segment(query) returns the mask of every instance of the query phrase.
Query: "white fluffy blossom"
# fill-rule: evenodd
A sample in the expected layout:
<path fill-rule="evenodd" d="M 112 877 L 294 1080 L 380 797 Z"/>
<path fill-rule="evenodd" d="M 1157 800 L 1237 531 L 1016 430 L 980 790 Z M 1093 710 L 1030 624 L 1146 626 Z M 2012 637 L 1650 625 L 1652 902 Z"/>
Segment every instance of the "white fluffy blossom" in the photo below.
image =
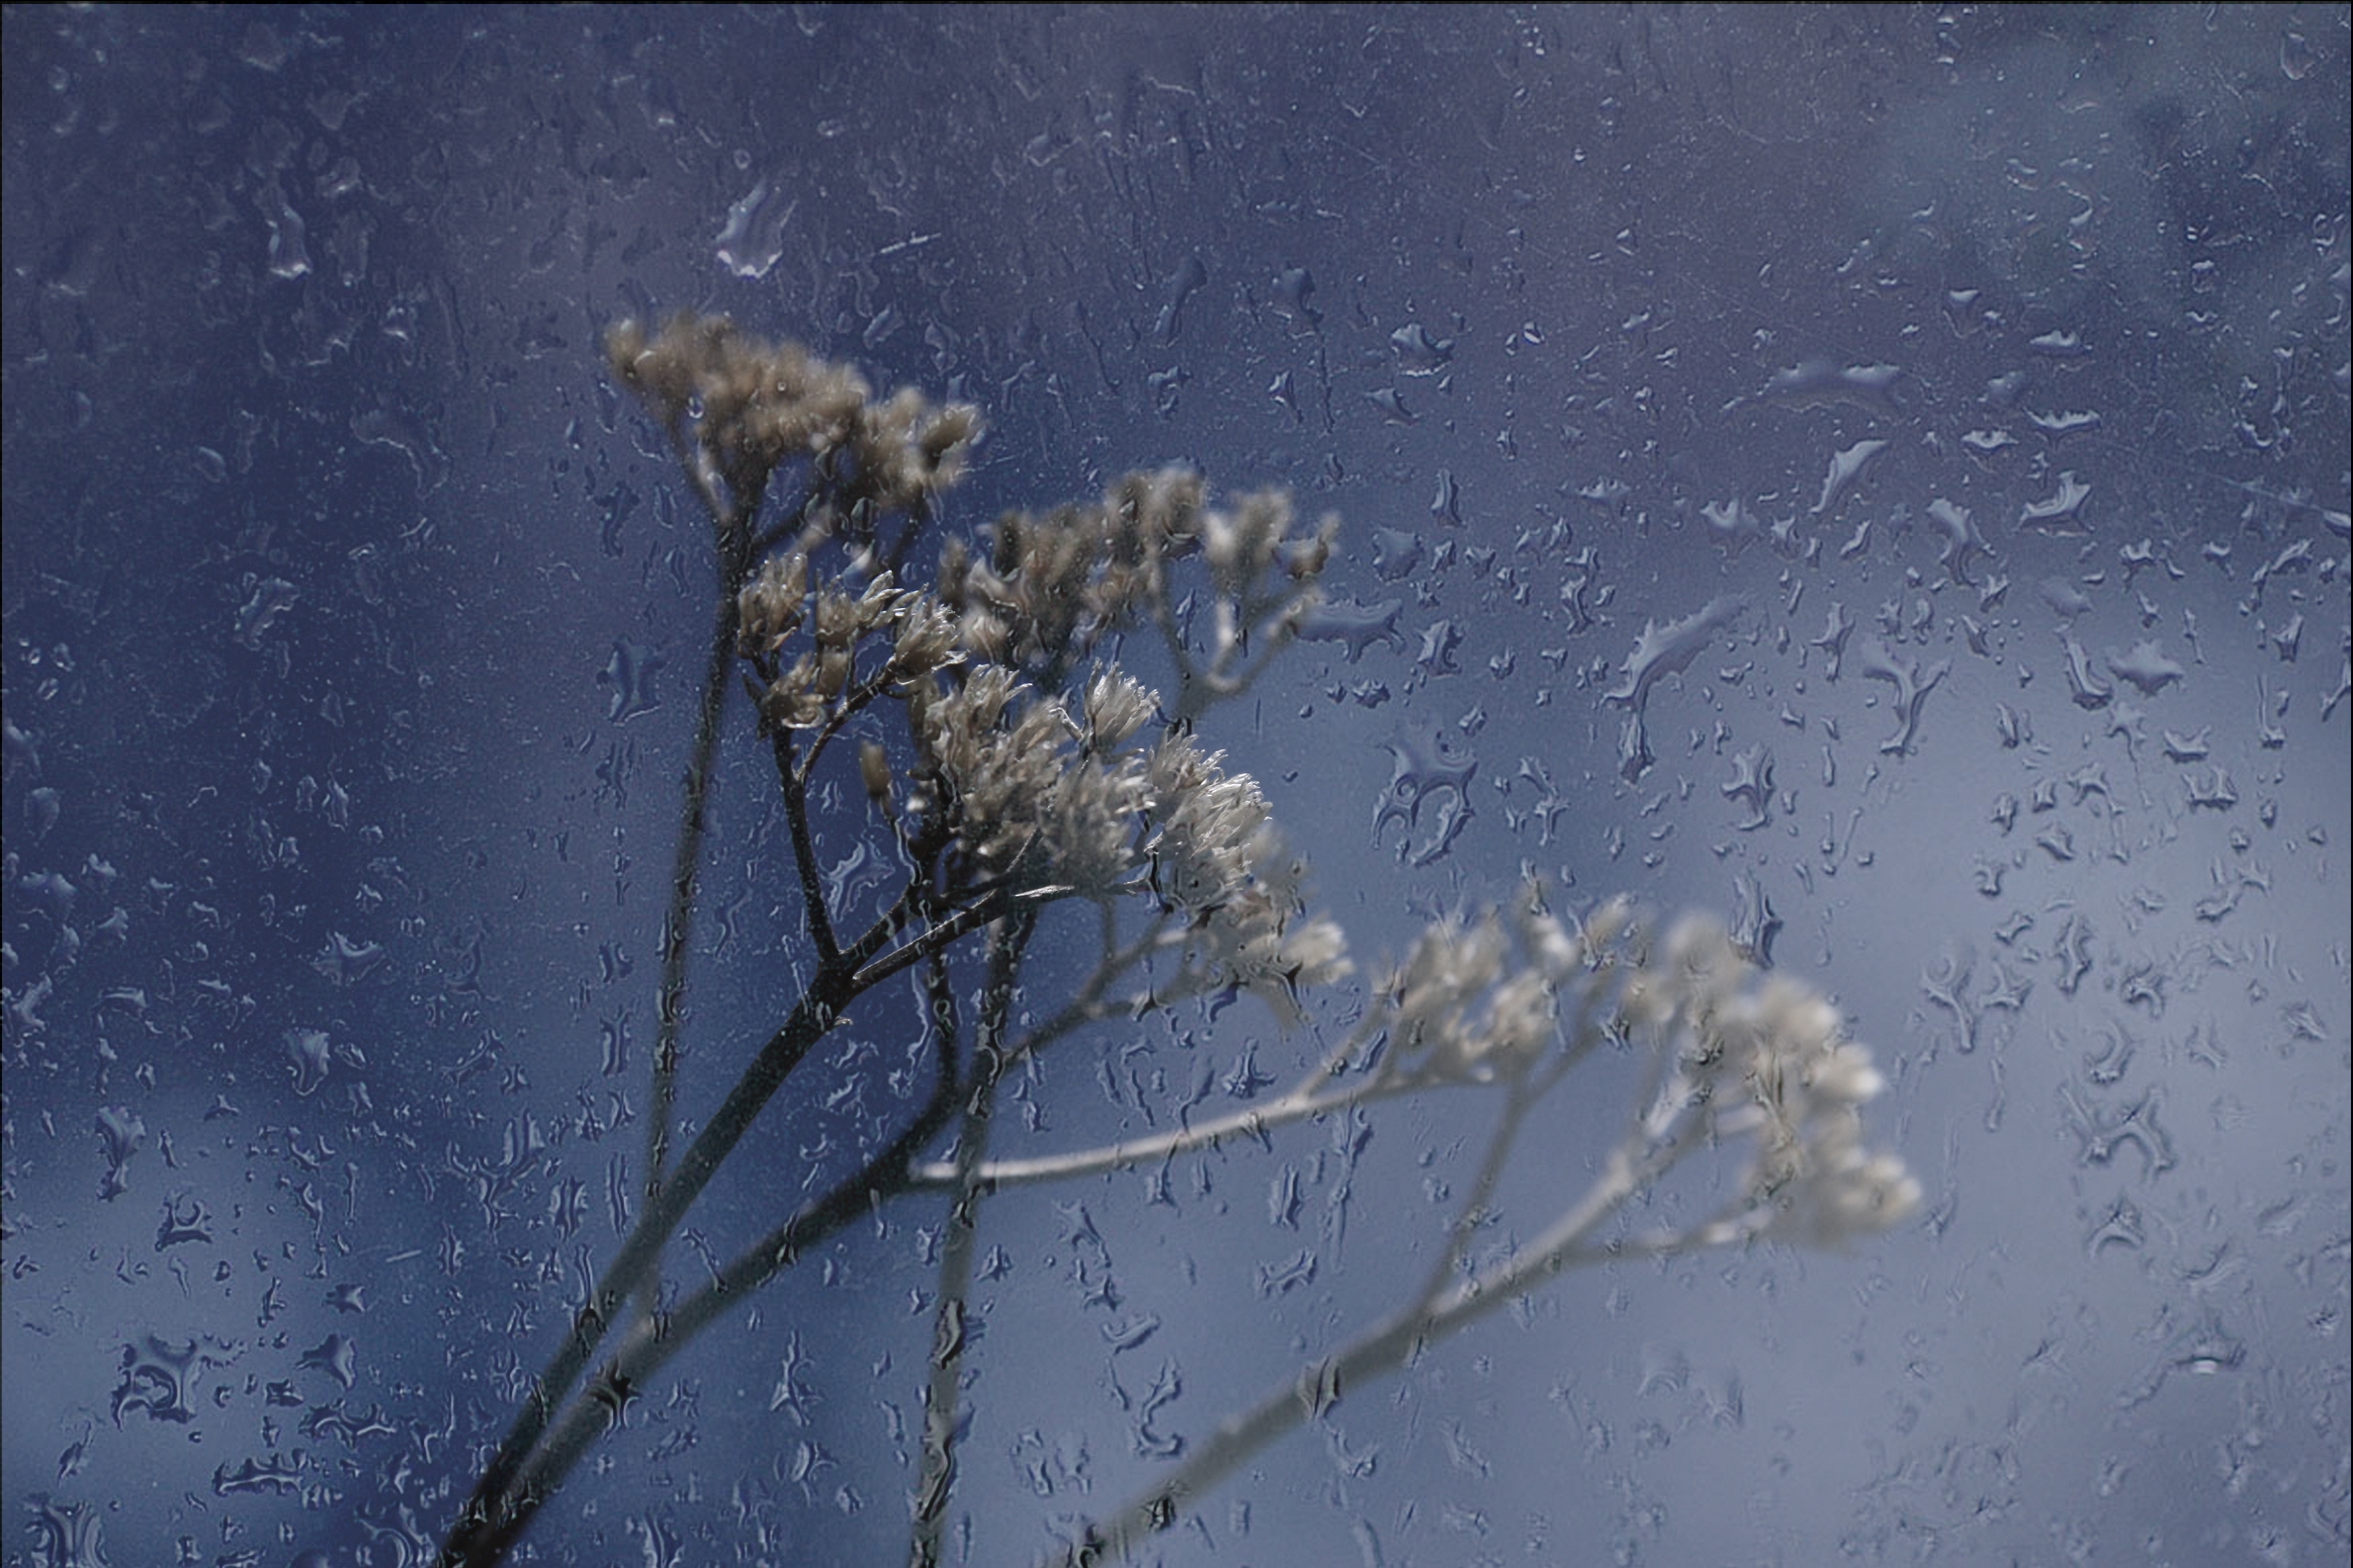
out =
<path fill-rule="evenodd" d="M 1660 1049 L 1672 1053 L 1674 1071 L 1653 1113 L 1664 1133 L 1687 1115 L 1703 1115 L 1707 1142 L 1746 1135 L 1754 1146 L 1740 1187 L 1748 1206 L 1744 1229 L 1824 1247 L 1894 1224 L 1917 1206 L 1921 1190 L 1896 1158 L 1865 1149 L 1860 1109 L 1885 1086 L 1867 1049 L 1847 1038 L 1839 1011 L 1811 986 L 1786 975 L 1762 973 L 1715 921 L 1687 917 L 1629 974 L 1621 993 L 1628 1021 L 1654 1032 Z"/>
<path fill-rule="evenodd" d="M 1918 1205 L 1920 1188 L 1895 1158 L 1864 1148 L 1860 1109 L 1885 1087 L 1867 1049 L 1847 1038 L 1838 1010 L 1800 980 L 1761 971 L 1715 920 L 1688 915 L 1660 933 L 1622 901 L 1605 905 L 1574 929 L 1551 916 L 1531 888 L 1510 912 L 1434 923 L 1391 974 L 1379 1002 L 1390 1045 L 1380 1071 L 1393 1086 L 1508 1078 L 1542 1060 L 1547 1048 L 1581 1053 L 1606 1038 L 1626 1038 L 1658 1054 L 1659 1085 L 1640 1121 L 1646 1143 L 1672 1159 L 1692 1150 L 1744 1139 L 1751 1152 L 1737 1185 L 1732 1231 L 1829 1245 L 1893 1224 Z"/>

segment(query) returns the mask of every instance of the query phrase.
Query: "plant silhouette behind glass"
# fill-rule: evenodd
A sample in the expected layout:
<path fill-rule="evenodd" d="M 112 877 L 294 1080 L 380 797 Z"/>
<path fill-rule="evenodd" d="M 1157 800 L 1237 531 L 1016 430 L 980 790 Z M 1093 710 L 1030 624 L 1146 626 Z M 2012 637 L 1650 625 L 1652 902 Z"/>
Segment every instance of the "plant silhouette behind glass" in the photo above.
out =
<path fill-rule="evenodd" d="M 992 1115 L 1004 1075 L 1077 1030 L 1250 993 L 1289 1028 L 1352 970 L 1339 928 L 1306 910 L 1300 865 L 1283 849 L 1258 786 L 1193 739 L 1208 708 L 1245 690 L 1311 614 L 1336 526 L 1298 533 L 1287 497 L 1268 491 L 1212 510 L 1199 478 L 1179 470 L 1126 477 L 1094 504 L 1001 518 L 983 560 L 949 536 L 919 588 L 908 567 L 979 431 L 977 411 L 904 391 L 878 401 L 853 372 L 741 335 L 726 319 L 681 315 L 654 334 L 624 322 L 606 340 L 612 373 L 654 416 L 714 525 L 719 586 L 662 935 L 645 1169 L 636 1220 L 481 1470 L 441 1552 L 444 1565 L 497 1563 L 572 1467 L 674 1352 L 811 1248 L 885 1203 L 905 1199 L 946 1206 L 909 1548 L 913 1565 L 939 1561 L 954 1488 L 977 1214 L 988 1195 L 1010 1185 L 1169 1162 L 1231 1137 L 1448 1087 L 1488 1090 L 1500 1100 L 1481 1166 L 1426 1276 L 1401 1306 L 1204 1436 L 1130 1506 L 1073 1527 L 1044 1562 L 1109 1562 L 1171 1524 L 1248 1454 L 1293 1426 L 1321 1420 L 1343 1389 L 1575 1264 L 1773 1238 L 1831 1246 L 1898 1220 L 1919 1197 L 1900 1161 L 1863 1147 L 1859 1109 L 1881 1083 L 1827 1002 L 1799 981 L 1760 972 L 1714 922 L 1689 917 L 1659 929 L 1620 901 L 1564 922 L 1532 885 L 1486 914 L 1437 922 L 1367 986 L 1335 1045 L 1293 1086 L 1239 1112 L 1089 1151 L 993 1159 Z M 684 1148 L 672 1148 L 680 1033 L 709 790 L 730 677 L 740 665 L 776 770 L 802 908 L 801 995 Z M 696 1289 L 663 1285 L 659 1263 L 690 1207 L 779 1089 L 861 997 L 902 976 L 919 1002 L 928 1083 L 907 1085 L 895 1131 Z M 1532 1238 L 1472 1258 L 1524 1120 L 1574 1067 L 1601 1049 L 1637 1054 L 1645 1074 L 1628 1122 L 1588 1190 Z M 855 777 L 872 841 L 908 873 L 904 889 L 860 902 L 828 885 L 816 857 L 813 784 Z M 1701 1222 L 1652 1233 L 1612 1224 L 1628 1202 L 1692 1154 L 1745 1148 Z M 1034 935 L 1059 905 L 1087 916 L 1100 944 L 1078 981 L 1043 1002 L 1024 973 Z M 1166 699 L 1129 678 L 1110 657 L 1127 633 L 1159 636 L 1175 680 Z"/>

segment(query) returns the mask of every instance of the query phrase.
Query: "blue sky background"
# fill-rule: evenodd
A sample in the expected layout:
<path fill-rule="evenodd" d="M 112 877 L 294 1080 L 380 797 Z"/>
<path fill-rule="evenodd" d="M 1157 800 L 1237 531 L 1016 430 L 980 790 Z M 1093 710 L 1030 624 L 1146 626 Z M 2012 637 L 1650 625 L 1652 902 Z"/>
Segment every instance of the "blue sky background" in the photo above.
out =
<path fill-rule="evenodd" d="M 991 425 L 952 530 L 1176 460 L 1346 519 L 1327 620 L 1207 737 L 1260 780 L 1360 956 L 1540 874 L 1562 898 L 1704 907 L 1834 995 L 1891 1081 L 1872 1119 L 1928 1189 L 1920 1217 L 1846 1257 L 1765 1248 L 1573 1274 L 1271 1447 L 1155 1550 L 1174 1563 L 2341 1562 L 2353 1517 L 2348 1466 L 2348 143 L 2346 9 L 523 10 L 8 10 L 5 70 L 5 1552 L 8 1563 L 409 1563 L 429 1545 L 601 1259 L 639 1152 L 656 939 L 711 582 L 707 535 L 655 434 L 602 376 L 606 324 L 694 306 L 986 409 Z M 1147 1482 L 1153 1436 L 1198 1434 L 1402 1299 L 1475 1168 L 1491 1107 L 1466 1094 L 1181 1163 L 991 1201 L 957 1545 L 968 1562 L 1022 1561 Z M 533 1561 L 886 1562 L 902 1553 L 940 1212 L 905 1203 L 833 1243 L 680 1358 L 539 1523 Z M 792 997 L 787 844 L 740 703 L 708 861 L 684 1104 L 700 1115 Z M 1078 1148 L 1297 1070 L 1321 1050 L 1247 1004 L 1068 1042 L 1020 1089 L 1039 1149 Z M 830 1080 L 778 1107 L 670 1260 L 682 1279 L 754 1235 L 878 1117 L 906 1040 L 880 1014 Z M 1534 1234 L 1585 1186 L 1627 1090 L 1607 1061 L 1521 1149 L 1496 1239 Z M 1641 748 L 1605 699 L 1645 632 L 1724 602 L 1689 665 L 1650 694 Z"/>

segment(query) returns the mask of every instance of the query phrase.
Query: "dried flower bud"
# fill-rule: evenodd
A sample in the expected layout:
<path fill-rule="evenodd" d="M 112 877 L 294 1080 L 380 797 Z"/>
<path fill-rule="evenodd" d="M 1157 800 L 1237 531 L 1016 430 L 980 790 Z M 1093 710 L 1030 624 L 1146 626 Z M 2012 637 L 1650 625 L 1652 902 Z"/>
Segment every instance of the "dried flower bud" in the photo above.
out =
<path fill-rule="evenodd" d="M 1619 939 L 1635 926 L 1635 914 L 1631 902 L 1621 896 L 1607 902 L 1592 912 L 1584 921 L 1581 944 L 1585 951 L 1608 963 Z"/>
<path fill-rule="evenodd" d="M 958 623 L 955 617 L 936 601 L 925 595 L 899 617 L 891 662 L 892 671 L 903 680 L 925 674 L 957 661 Z"/>
<path fill-rule="evenodd" d="M 983 609 L 975 608 L 966 611 L 960 622 L 958 636 L 963 645 L 983 661 L 993 664 L 1002 663 L 1008 656 L 1010 650 L 1009 630 L 1002 619 Z"/>
<path fill-rule="evenodd" d="M 820 648 L 846 652 L 863 629 L 861 602 L 835 590 L 828 589 L 819 593 L 814 636 Z"/>
<path fill-rule="evenodd" d="M 805 555 L 795 552 L 786 557 L 769 559 L 739 594 L 739 652 L 746 657 L 775 653 L 800 626 L 805 610 L 808 563 Z"/>
<path fill-rule="evenodd" d="M 1563 923 L 1544 909 L 1541 885 L 1532 879 L 1525 885 L 1513 911 L 1518 939 L 1542 974 L 1555 983 L 1565 982 L 1582 967 L 1587 953 L 1579 936 L 1571 933 Z"/>
<path fill-rule="evenodd" d="M 635 320 L 618 323 L 607 334 L 607 360 L 617 381 L 639 396 L 688 457 L 689 468 L 716 522 L 755 505 L 775 466 L 795 456 L 822 456 L 843 444 L 868 393 L 864 383 L 848 370 L 816 360 L 796 343 L 770 344 L 742 336 L 729 319 L 682 313 L 652 337 Z"/>
<path fill-rule="evenodd" d="M 856 602 L 857 629 L 862 635 L 892 621 L 911 595 L 903 595 L 897 589 L 893 574 L 887 570 L 880 573 L 870 582 Z"/>
<path fill-rule="evenodd" d="M 770 684 L 761 696 L 760 711 L 763 722 L 773 728 L 790 729 L 810 728 L 823 721 L 826 700 L 814 689 L 817 672 L 816 656 L 805 652 L 791 667 Z"/>
<path fill-rule="evenodd" d="M 892 778 L 886 749 L 879 741 L 869 739 L 860 742 L 858 759 L 861 781 L 871 803 L 888 813 L 890 807 Z"/>
<path fill-rule="evenodd" d="M 1319 576 L 1328 565 L 1337 542 L 1340 524 L 1337 514 L 1327 513 L 1320 521 L 1317 534 L 1312 539 L 1296 543 L 1286 552 L 1285 568 L 1294 579 L 1311 582 Z"/>
<path fill-rule="evenodd" d="M 1518 1060 L 1531 1058 L 1554 1033 L 1556 1015 L 1554 987 L 1541 973 L 1524 970 L 1505 981 L 1490 997 L 1485 1016 L 1466 1053 L 1474 1069 L 1493 1059 Z"/>
<path fill-rule="evenodd" d="M 1745 1215 L 1725 1235 L 1762 1234 L 1813 1245 L 1832 1245 L 1896 1222 L 1917 1205 L 1921 1191 L 1896 1159 L 1864 1150 L 1859 1108 L 1884 1087 L 1868 1051 L 1847 1039 L 1836 1008 L 1814 989 L 1787 976 L 1763 974 L 1713 919 L 1686 917 L 1655 942 L 1621 900 L 1588 917 L 1582 945 L 1595 956 L 1577 981 L 1580 1020 L 1596 1005 L 1601 1028 L 1629 1023 L 1650 1034 L 1671 1073 L 1644 1118 L 1651 1137 L 1663 1139 L 1684 1116 L 1704 1117 L 1704 1141 L 1711 1145 L 1741 1136 L 1752 1140 L 1753 1154 L 1743 1179 Z"/>
<path fill-rule="evenodd" d="M 1869 1052 L 1851 1043 L 1832 1045 L 1808 1072 L 1806 1087 L 1827 1101 L 1836 1104 L 1859 1105 L 1876 1096 L 1884 1087 L 1884 1080 L 1873 1064 Z"/>
<path fill-rule="evenodd" d="M 1085 693 L 1086 730 L 1094 750 L 1111 751 L 1125 743 L 1152 717 L 1158 702 L 1157 695 L 1114 668 L 1098 670 Z"/>
<path fill-rule="evenodd" d="M 853 653 L 848 647 L 828 647 L 821 651 L 814 683 L 817 693 L 828 701 L 839 697 L 847 685 L 853 666 Z"/>
<path fill-rule="evenodd" d="M 1387 986 L 1392 1048 L 1388 1071 L 1458 1080 L 1483 1080 L 1512 1065 L 1528 1061 L 1557 1030 L 1557 996 L 1564 977 L 1523 934 L 1523 966 L 1515 966 L 1502 918 L 1492 911 L 1474 925 L 1444 919 L 1428 928 Z"/>
<path fill-rule="evenodd" d="M 852 441 L 857 470 L 855 484 L 860 494 L 881 510 L 907 510 L 959 479 L 970 444 L 980 428 L 977 409 L 960 404 L 935 409 L 919 392 L 904 388 L 883 403 L 869 403 L 860 411 Z"/>
<path fill-rule="evenodd" d="M 971 404 L 950 404 L 936 412 L 918 433 L 917 444 L 931 472 L 931 482 L 936 486 L 944 486 L 959 479 L 971 445 L 980 433 L 981 421 L 978 409 Z"/>
<path fill-rule="evenodd" d="M 1210 513 L 1205 519 L 1204 555 L 1215 590 L 1223 597 L 1240 600 L 1272 562 L 1288 531 L 1292 516 L 1290 497 L 1282 491 L 1259 491 L 1241 497 L 1235 513 Z"/>
<path fill-rule="evenodd" d="M 1762 1233 L 1772 1238 L 1814 1247 L 1839 1248 L 1852 1239 L 1889 1228 L 1915 1211 L 1923 1197 L 1922 1188 L 1897 1157 L 1886 1153 L 1867 1154 L 1854 1139 L 1847 1139 L 1817 1150 L 1774 1194 L 1779 1210 Z"/>

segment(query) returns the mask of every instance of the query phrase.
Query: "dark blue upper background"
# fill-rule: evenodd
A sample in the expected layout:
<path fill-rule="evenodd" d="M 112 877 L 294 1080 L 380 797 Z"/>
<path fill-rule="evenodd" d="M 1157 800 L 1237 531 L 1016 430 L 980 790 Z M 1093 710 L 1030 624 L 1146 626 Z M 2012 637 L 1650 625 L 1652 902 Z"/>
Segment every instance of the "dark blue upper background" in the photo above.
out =
<path fill-rule="evenodd" d="M 1928 1186 L 1923 1217 L 1850 1258 L 1761 1250 L 1569 1277 L 1277 1446 L 1164 1547 L 1168 1561 L 1724 1562 L 2337 1559 L 2347 1543 L 2348 140 L 2346 9 L 1995 11 L 510 10 L 12 10 L 5 13 L 5 1543 L 9 1563 L 402 1563 L 424 1549 L 613 1238 L 639 1148 L 655 944 L 711 578 L 706 534 L 656 436 L 604 380 L 598 339 L 612 319 L 696 306 L 986 409 L 991 431 L 949 526 L 1090 494 L 1119 472 L 1181 459 L 1233 488 L 1280 482 L 1349 525 L 1331 618 L 1211 739 L 1263 782 L 1360 956 L 1538 872 L 1568 894 L 1707 907 L 1837 996 L 1892 1081 L 1873 1119 Z M 1184 1164 L 994 1201 L 961 1506 L 973 1562 L 1017 1561 L 1136 1489 L 1153 1433 L 1196 1434 L 1399 1299 L 1472 1175 L 1485 1107 L 1437 1103 Z M 804 1263 L 650 1390 L 531 1537 L 557 1562 L 889 1561 L 901 1550 L 939 1215 L 904 1205 Z M 698 1116 L 792 992 L 785 850 L 740 706 L 707 878 L 684 1113 Z M 1221 1097 L 1313 1055 L 1243 1006 L 1072 1045 L 1023 1089 L 1048 1149 L 1143 1127 L 1212 1072 Z M 761 1229 L 878 1116 L 904 1043 L 885 1033 L 774 1123 L 670 1263 L 685 1278 Z M 1607 1075 L 1523 1161 L 1497 1236 L 1530 1235 L 1582 1187 L 1620 1104 Z M 1644 632 L 1732 597 L 1741 605 L 1650 698 L 1639 746 L 1605 698 Z M 1375 817 L 1396 775 L 1447 777 L 1404 835 Z"/>

